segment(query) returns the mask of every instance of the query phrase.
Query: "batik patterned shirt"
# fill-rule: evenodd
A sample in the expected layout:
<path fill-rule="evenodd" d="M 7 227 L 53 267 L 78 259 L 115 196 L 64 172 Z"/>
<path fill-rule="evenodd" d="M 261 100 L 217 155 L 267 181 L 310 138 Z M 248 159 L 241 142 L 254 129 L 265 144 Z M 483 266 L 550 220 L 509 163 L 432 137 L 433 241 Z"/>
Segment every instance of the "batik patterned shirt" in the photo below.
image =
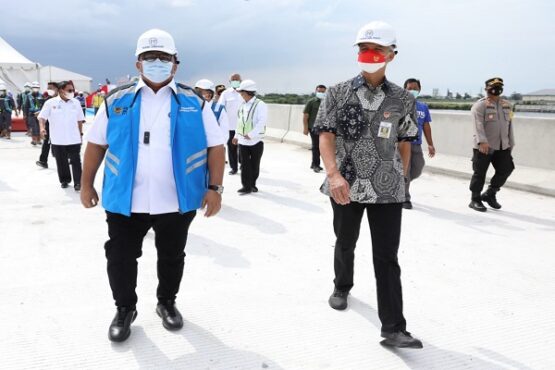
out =
<path fill-rule="evenodd" d="M 386 80 L 379 87 L 371 87 L 361 74 L 354 78 L 329 88 L 325 97 L 321 104 L 314 128 L 318 132 L 330 132 L 336 135 L 336 164 L 341 174 L 350 185 L 350 200 L 354 202 L 367 203 L 402 203 L 405 199 L 405 182 L 400 154 L 397 149 L 398 141 L 412 141 L 417 138 L 418 130 L 414 97 L 402 88 Z M 320 188 L 323 193 L 330 196 L 328 178 Z"/>

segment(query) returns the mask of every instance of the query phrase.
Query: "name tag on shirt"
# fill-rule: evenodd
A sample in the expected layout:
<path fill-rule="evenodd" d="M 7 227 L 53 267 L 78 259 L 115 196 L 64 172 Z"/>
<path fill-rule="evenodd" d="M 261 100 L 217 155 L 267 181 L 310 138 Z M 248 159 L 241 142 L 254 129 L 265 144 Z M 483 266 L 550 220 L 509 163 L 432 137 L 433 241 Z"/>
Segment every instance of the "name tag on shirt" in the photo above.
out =
<path fill-rule="evenodd" d="M 389 122 L 385 122 L 381 121 L 380 124 L 378 132 L 378 137 L 389 139 L 390 137 L 392 125 L 393 124 Z"/>

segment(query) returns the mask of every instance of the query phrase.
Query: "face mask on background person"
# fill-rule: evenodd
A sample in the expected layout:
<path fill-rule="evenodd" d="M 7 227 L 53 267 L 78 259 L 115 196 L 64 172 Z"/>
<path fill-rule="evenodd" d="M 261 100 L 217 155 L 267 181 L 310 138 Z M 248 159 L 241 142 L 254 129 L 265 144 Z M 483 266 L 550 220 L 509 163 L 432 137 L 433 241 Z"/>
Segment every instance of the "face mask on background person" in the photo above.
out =
<path fill-rule="evenodd" d="M 64 90 L 64 94 L 67 99 L 71 99 L 74 98 L 74 92 L 65 92 Z"/>
<path fill-rule="evenodd" d="M 415 90 L 408 90 L 408 92 L 412 94 L 415 97 L 413 98 L 417 98 L 419 96 L 420 92 L 421 91 Z"/>
<path fill-rule="evenodd" d="M 55 95 L 55 91 L 51 89 L 47 89 L 47 92 L 48 96 L 53 97 Z"/>
<path fill-rule="evenodd" d="M 374 50 L 365 50 L 359 52 L 358 57 L 358 64 L 360 68 L 364 71 L 368 73 L 374 73 L 385 66 L 386 64 L 384 55 L 378 51 Z"/>
<path fill-rule="evenodd" d="M 6 91 L 4 90 L 0 90 L 0 96 L 4 97 L 5 95 L 6 97 Z"/>
<path fill-rule="evenodd" d="M 37 93 L 41 90 L 38 88 L 33 88 L 32 91 L 33 93 Z"/>
<path fill-rule="evenodd" d="M 318 99 L 323 99 L 326 95 L 326 93 L 324 92 L 316 92 L 315 94 Z"/>
<path fill-rule="evenodd" d="M 150 81 L 154 83 L 161 83 L 165 81 L 170 78 L 173 66 L 173 62 L 163 62 L 158 59 L 153 61 L 149 61 L 143 60 L 142 62 L 143 70 L 142 74 Z"/>
<path fill-rule="evenodd" d="M 237 89 L 240 85 L 241 82 L 236 80 L 232 80 L 234 81 L 230 81 L 230 84 L 232 88 Z"/>

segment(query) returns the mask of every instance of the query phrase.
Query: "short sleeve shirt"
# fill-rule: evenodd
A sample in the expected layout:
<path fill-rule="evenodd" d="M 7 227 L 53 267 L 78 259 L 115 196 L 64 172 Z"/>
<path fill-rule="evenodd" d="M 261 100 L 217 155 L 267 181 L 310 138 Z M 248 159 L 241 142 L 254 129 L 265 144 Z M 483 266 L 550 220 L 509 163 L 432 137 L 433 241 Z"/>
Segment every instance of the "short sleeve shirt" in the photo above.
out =
<path fill-rule="evenodd" d="M 58 96 L 50 99 L 45 102 L 38 116 L 38 117 L 49 121 L 49 135 L 51 143 L 55 145 L 72 145 L 81 143 L 81 137 L 78 122 L 84 122 L 85 118 L 79 102 L 75 98 L 65 101 Z"/>
<path fill-rule="evenodd" d="M 415 99 L 404 89 L 386 80 L 378 87 L 369 86 L 361 74 L 354 78 L 334 86 L 330 88 L 321 104 L 314 128 L 318 132 L 330 132 L 336 135 L 336 162 L 340 172 L 350 185 L 350 201 L 373 204 L 380 203 L 402 203 L 405 199 L 405 186 L 402 162 L 397 147 L 399 141 L 413 141 L 417 136 L 418 130 L 416 119 Z M 320 189 L 325 194 L 330 196 L 328 178 Z"/>
<path fill-rule="evenodd" d="M 308 114 L 308 127 L 311 131 L 312 129 L 317 116 L 321 101 L 320 99 L 316 98 L 311 98 L 307 103 L 304 109 L 303 113 Z"/>
<path fill-rule="evenodd" d="M 430 113 L 428 107 L 424 102 L 416 101 L 416 109 L 418 129 L 418 138 L 411 143 L 414 145 L 422 145 L 422 137 L 423 127 L 424 123 L 429 123 L 432 121 Z"/>

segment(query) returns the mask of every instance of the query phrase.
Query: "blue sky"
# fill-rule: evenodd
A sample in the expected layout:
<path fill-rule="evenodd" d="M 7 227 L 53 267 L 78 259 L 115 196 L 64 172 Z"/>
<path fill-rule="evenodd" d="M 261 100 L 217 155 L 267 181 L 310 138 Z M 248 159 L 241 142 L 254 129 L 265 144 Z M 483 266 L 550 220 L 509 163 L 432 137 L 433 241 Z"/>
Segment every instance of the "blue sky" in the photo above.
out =
<path fill-rule="evenodd" d="M 67 1 L 55 0 L 43 1 L 27 0 L 24 5 L 13 1 L 3 5 L 0 26 L 0 35 L 26 57 L 44 65 L 54 65 L 90 76 L 97 82 L 135 74 L 134 51 L 138 36 L 147 29 L 155 27 L 167 30 L 175 37 L 181 61 L 177 79 L 190 84 L 201 78 L 209 78 L 217 83 L 226 82 L 231 73 L 236 72 L 257 82 L 261 92 L 310 92 L 319 83 L 330 85 L 349 78 L 358 73 L 356 50 L 352 46 L 357 30 L 363 25 L 373 20 L 385 20 L 397 29 L 399 54 L 388 67 L 387 78 L 401 85 L 407 77 L 421 78 L 424 92 L 431 93 L 432 88 L 439 88 L 442 95 L 448 87 L 451 91 L 478 93 L 485 79 L 498 75 L 504 78 L 506 92 L 528 92 L 544 88 L 555 88 L 555 23 L 551 19 L 555 12 L 555 1 L 433 0 L 426 1 L 392 0 L 378 2 L 367 0 L 215 0 L 102 1 L 80 0 Z"/>

